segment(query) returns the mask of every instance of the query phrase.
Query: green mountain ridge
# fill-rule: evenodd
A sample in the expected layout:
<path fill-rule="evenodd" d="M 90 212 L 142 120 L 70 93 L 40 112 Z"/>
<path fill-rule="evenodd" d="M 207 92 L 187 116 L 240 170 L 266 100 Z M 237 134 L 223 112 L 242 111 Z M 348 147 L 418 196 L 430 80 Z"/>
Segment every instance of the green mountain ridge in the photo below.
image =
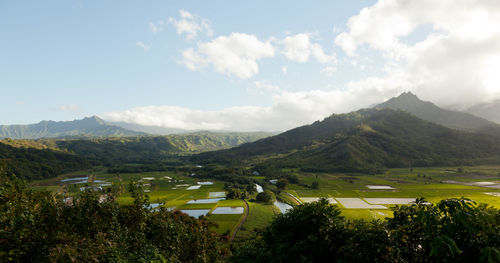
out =
<path fill-rule="evenodd" d="M 464 112 L 443 109 L 430 102 L 420 100 L 417 96 L 410 92 L 406 92 L 397 97 L 392 98 L 385 102 L 375 106 L 375 108 L 388 108 L 396 110 L 404 110 L 414 115 L 419 118 L 454 129 L 473 131 L 477 131 L 485 128 L 498 126 L 496 124 L 486 119 Z"/>
<path fill-rule="evenodd" d="M 108 124 L 103 120 L 95 116 L 91 117 L 86 117 L 80 120 L 68 121 L 42 121 L 36 124 L 20 125 L 0 125 L 0 138 L 23 139 L 55 138 L 80 136 L 81 137 L 92 137 L 129 136 L 147 135 L 145 133 L 132 131 L 116 126 Z"/>
<path fill-rule="evenodd" d="M 160 168 L 162 163 L 180 156 L 203 152 L 230 148 L 244 143 L 248 143 L 271 135 L 263 132 L 233 133 L 198 132 L 190 134 L 159 136 L 111 137 L 68 138 L 58 139 L 50 138 L 31 140 L 27 139 L 21 140 L 8 139 L 0 140 L 0 167 L 6 166 L 8 170 L 26 179 L 36 179 L 56 176 L 62 172 L 86 168 L 89 164 L 111 166 L 131 164 L 150 164 Z"/>
<path fill-rule="evenodd" d="M 500 161 L 500 139 L 496 137 L 451 129 L 443 126 L 420 119 L 404 111 L 385 108 L 374 108 L 361 110 L 345 114 L 333 115 L 315 123 L 293 129 L 281 134 L 226 150 L 215 152 L 203 153 L 192 158 L 199 162 L 246 162 L 250 165 L 258 165 L 297 168 L 307 171 L 328 171 L 373 173 L 392 167 L 455 165 L 496 162 Z"/>

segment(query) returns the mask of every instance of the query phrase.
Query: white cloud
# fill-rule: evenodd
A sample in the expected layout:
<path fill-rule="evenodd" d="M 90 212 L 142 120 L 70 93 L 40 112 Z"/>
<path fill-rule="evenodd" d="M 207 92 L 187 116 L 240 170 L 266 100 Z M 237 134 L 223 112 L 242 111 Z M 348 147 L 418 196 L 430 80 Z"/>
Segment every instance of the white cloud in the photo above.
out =
<path fill-rule="evenodd" d="M 218 37 L 212 41 L 198 44 L 197 50 L 191 49 L 184 50 L 182 54 L 183 58 L 182 63 L 191 70 L 197 70 L 202 68 L 209 64 L 211 64 L 216 72 L 223 73 L 245 79 L 252 77 L 259 72 L 257 61 L 263 58 L 274 56 L 274 48 L 269 40 L 265 42 L 260 41 L 256 36 L 242 33 L 232 33 L 231 35 Z"/>
<path fill-rule="evenodd" d="M 272 105 L 268 107 L 246 106 L 232 107 L 211 111 L 204 111 L 174 106 L 150 106 L 133 108 L 122 112 L 112 112 L 99 115 L 106 120 L 113 121 L 120 121 L 140 124 L 194 130 L 202 130 L 206 129 L 213 130 L 256 131 L 283 131 L 320 120 L 334 113 L 346 112 L 369 106 L 391 96 L 395 89 L 394 85 L 389 85 L 385 90 L 381 90 L 378 85 L 372 85 L 368 83 L 357 83 L 347 90 L 335 90 L 327 91 L 315 90 L 299 92 L 279 92 L 272 95 L 273 101 Z"/>
<path fill-rule="evenodd" d="M 76 111 L 80 109 L 79 105 L 75 104 L 65 104 L 67 105 L 63 105 L 59 107 L 59 110 L 62 111 Z"/>
<path fill-rule="evenodd" d="M 150 29 L 153 34 L 156 34 L 162 31 L 163 31 L 164 26 L 165 22 L 162 20 L 160 20 L 156 22 L 149 22 L 149 24 L 148 24 Z"/>
<path fill-rule="evenodd" d="M 320 73 L 325 75 L 329 77 L 333 76 L 336 71 L 337 73 L 337 68 L 332 66 L 330 66 L 323 68 L 320 72 Z"/>
<path fill-rule="evenodd" d="M 203 33 L 210 37 L 214 34 L 213 33 L 209 20 L 203 18 L 197 15 L 192 14 L 184 10 L 180 10 L 180 19 L 176 19 L 171 17 L 169 18 L 169 22 L 175 26 L 176 30 L 179 35 L 186 34 L 186 39 L 190 40 L 194 39 L 199 33 Z"/>
<path fill-rule="evenodd" d="M 24 105 L 25 103 L 25 101 L 16 101 L 16 103 L 15 101 L 16 105 Z"/>
<path fill-rule="evenodd" d="M 136 44 L 136 46 L 140 47 L 145 51 L 149 51 L 150 47 L 150 45 L 148 45 L 142 42 L 143 41 L 138 41 Z"/>
<path fill-rule="evenodd" d="M 282 53 L 289 60 L 298 62 L 303 63 L 308 61 L 312 55 L 318 62 L 323 63 L 336 63 L 337 59 L 336 58 L 335 53 L 329 56 L 325 54 L 324 50 L 319 44 L 315 43 L 311 43 L 310 35 L 306 33 L 302 33 L 290 36 L 287 36 L 282 42 L 284 47 Z"/>
<path fill-rule="evenodd" d="M 366 79 L 374 85 L 387 85 L 389 80 L 400 81 L 399 85 L 402 89 L 413 91 L 425 99 L 432 100 L 441 105 L 452 105 L 459 104 L 466 106 L 484 100 L 500 97 L 500 78 L 497 73 L 500 66 L 500 1 L 466 0 L 427 0 L 411 1 L 381 0 L 372 6 L 365 8 L 357 15 L 350 18 L 347 24 L 348 31 L 338 35 L 334 41 L 349 55 L 355 57 L 360 47 L 365 46 L 382 53 L 386 60 L 386 66 L 391 68 L 384 77 Z M 429 28 L 423 39 L 415 43 L 408 43 L 406 38 L 422 27 Z"/>

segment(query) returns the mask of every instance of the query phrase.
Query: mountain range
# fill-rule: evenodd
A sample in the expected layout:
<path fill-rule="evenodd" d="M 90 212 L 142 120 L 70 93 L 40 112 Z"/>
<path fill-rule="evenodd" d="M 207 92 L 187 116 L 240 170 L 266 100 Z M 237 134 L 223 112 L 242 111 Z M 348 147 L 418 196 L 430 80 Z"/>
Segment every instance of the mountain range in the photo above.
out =
<path fill-rule="evenodd" d="M 138 131 L 129 130 L 106 122 L 95 116 L 69 122 L 57 122 L 45 121 L 37 124 L 0 126 L 0 137 L 19 138 L 29 138 L 30 140 L 19 140 L 5 139 L 0 141 L 0 160 L 14 168 L 21 158 L 23 165 L 28 166 L 26 178 L 36 178 L 45 177 L 45 171 L 60 171 L 69 169 L 58 160 L 66 159 L 75 164 L 82 158 L 90 165 L 97 164 L 109 166 L 132 164 L 157 165 L 174 156 L 196 154 L 190 159 L 198 163 L 226 163 L 258 166 L 299 168 L 305 171 L 332 171 L 374 173 L 391 167 L 459 165 L 493 163 L 500 163 L 500 126 L 488 120 L 466 113 L 442 109 L 430 102 L 422 101 L 412 93 L 404 93 L 399 96 L 370 108 L 344 114 L 334 114 L 322 120 L 272 136 L 268 133 L 242 133 L 200 132 L 161 136 L 154 136 Z M 57 169 L 43 169 L 45 162 L 53 164 Z M 31 155 L 41 155 L 45 158 L 36 158 Z"/>
<path fill-rule="evenodd" d="M 192 157 L 199 162 L 231 162 L 238 161 L 245 162 L 249 165 L 297 168 L 308 171 L 364 172 L 369 173 L 378 172 L 391 167 L 459 165 L 495 162 L 500 161 L 500 137 L 482 133 L 490 127 L 496 132 L 497 125 L 484 119 L 465 113 L 444 110 L 429 102 L 422 101 L 409 92 L 369 109 L 364 109 L 345 114 L 335 114 L 309 125 L 302 126 L 274 136 L 226 150 L 205 153 Z"/>
<path fill-rule="evenodd" d="M 116 137 L 145 135 L 147 133 L 128 130 L 124 128 L 106 123 L 105 121 L 95 116 L 90 117 L 86 117 L 80 120 L 68 121 L 42 121 L 36 124 L 20 125 L 0 125 L 0 138 L 23 139 L 55 138 L 81 136 L 82 137 L 90 136 L 103 137 L 108 137 L 112 136 Z"/>

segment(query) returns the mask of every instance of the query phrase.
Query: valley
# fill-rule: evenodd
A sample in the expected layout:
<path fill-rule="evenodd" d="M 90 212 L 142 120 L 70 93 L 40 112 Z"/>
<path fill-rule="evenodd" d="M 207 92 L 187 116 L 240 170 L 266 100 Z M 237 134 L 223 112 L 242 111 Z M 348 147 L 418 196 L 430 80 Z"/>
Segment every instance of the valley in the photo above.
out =
<path fill-rule="evenodd" d="M 293 206 L 299 205 L 287 195 L 291 195 L 302 204 L 325 198 L 340 208 L 342 213 L 347 219 L 382 220 L 392 217 L 392 209 L 397 205 L 410 204 L 417 198 L 423 197 L 428 202 L 435 204 L 444 199 L 465 197 L 477 203 L 484 203 L 500 209 L 500 166 L 466 166 L 464 167 L 420 167 L 389 169 L 386 173 L 371 175 L 348 173 L 305 173 L 297 170 L 283 169 L 279 173 L 289 176 L 294 176 L 298 181 L 294 183 L 288 183 L 285 189 L 280 190 L 269 181 L 277 178 L 252 175 L 246 176 L 249 184 L 257 183 L 265 189 L 277 193 L 278 199 Z M 62 175 L 55 178 L 34 181 L 30 185 L 36 189 L 64 193 L 70 197 L 78 194 L 88 186 L 101 186 L 104 193 L 118 189 L 119 194 L 117 201 L 122 204 L 130 204 L 133 200 L 126 188 L 131 181 L 140 182 L 154 209 L 164 207 L 172 211 L 177 210 L 197 218 L 201 215 L 217 225 L 212 227 L 215 232 L 229 237 L 235 234 L 235 242 L 255 237 L 257 230 L 265 228 L 280 211 L 275 205 L 262 203 L 255 200 L 257 189 L 244 199 L 249 205 L 248 211 L 242 199 L 225 199 L 227 192 L 224 181 L 211 178 L 197 178 L 196 173 L 202 173 L 205 168 L 187 164 L 185 172 L 155 172 L 111 174 L 101 167 L 88 171 L 83 171 Z M 218 213 L 216 209 L 229 207 L 240 209 L 233 214 L 227 211 Z M 314 189 L 310 186 L 316 181 L 319 189 Z M 235 233 L 236 227 L 242 222 L 241 230 Z M 89 172 L 93 181 L 88 181 Z M 249 216 L 243 221 L 246 212 Z"/>

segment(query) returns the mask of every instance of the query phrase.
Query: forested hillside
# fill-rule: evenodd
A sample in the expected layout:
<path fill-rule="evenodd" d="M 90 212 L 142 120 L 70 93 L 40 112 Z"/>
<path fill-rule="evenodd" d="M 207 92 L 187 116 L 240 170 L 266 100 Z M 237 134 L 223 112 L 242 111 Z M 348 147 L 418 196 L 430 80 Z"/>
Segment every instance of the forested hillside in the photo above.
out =
<path fill-rule="evenodd" d="M 57 176 L 63 172 L 79 170 L 87 167 L 91 164 L 95 165 L 116 166 L 127 164 L 142 164 L 150 166 L 140 169 L 160 169 L 165 161 L 181 156 L 208 151 L 225 149 L 267 137 L 270 133 L 221 133 L 200 132 L 191 134 L 179 135 L 100 138 L 96 137 L 83 139 L 54 139 L 20 140 L 5 139 L 0 141 L 0 162 L 5 163 L 8 171 L 15 172 L 18 176 L 29 180 Z"/>
<path fill-rule="evenodd" d="M 209 153 L 204 153 L 194 157 L 195 160 L 209 162 L 213 161 L 226 162 L 251 159 L 248 163 L 282 167 L 297 167 L 309 171 L 378 172 L 389 167 L 453 165 L 486 163 L 500 160 L 500 138 L 455 130 L 422 120 L 406 112 L 387 109 L 366 109 L 347 114 L 333 115 L 320 122 L 290 130 L 282 134 L 224 151 Z"/>
<path fill-rule="evenodd" d="M 6 175 L 11 176 L 15 175 L 20 178 L 28 180 L 49 178 L 65 172 L 88 168 L 94 163 L 87 159 L 77 155 L 49 149 L 40 149 L 32 148 L 14 147 L 0 142 L 0 169 L 3 169 Z"/>

